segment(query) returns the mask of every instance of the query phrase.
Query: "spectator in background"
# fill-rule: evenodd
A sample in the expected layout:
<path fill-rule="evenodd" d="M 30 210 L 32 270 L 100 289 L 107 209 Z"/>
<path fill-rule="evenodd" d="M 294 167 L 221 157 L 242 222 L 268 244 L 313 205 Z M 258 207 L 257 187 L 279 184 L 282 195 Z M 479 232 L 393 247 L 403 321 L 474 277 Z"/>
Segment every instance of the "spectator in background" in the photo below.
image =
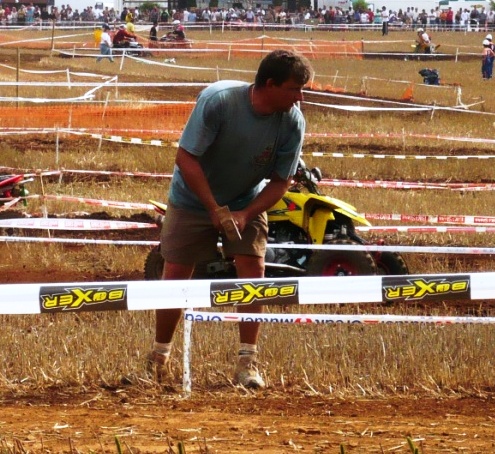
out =
<path fill-rule="evenodd" d="M 454 20 L 454 13 L 451 7 L 449 7 L 446 14 L 446 24 L 447 28 L 453 28 Z"/>
<path fill-rule="evenodd" d="M 490 46 L 489 46 L 495 56 L 495 45 L 493 42 L 493 38 L 491 33 L 487 33 L 489 34 L 485 36 L 485 40 L 487 40 L 490 44 Z M 493 74 L 493 64 L 495 60 L 495 57 L 493 57 L 491 63 L 489 70 L 489 74 Z"/>
<path fill-rule="evenodd" d="M 127 21 L 125 26 L 128 33 L 135 36 L 135 31 L 134 18 L 132 18 L 128 23 Z"/>
<path fill-rule="evenodd" d="M 160 17 L 160 22 L 167 23 L 168 23 L 170 16 L 170 15 L 167 9 L 165 9 L 161 12 Z"/>
<path fill-rule="evenodd" d="M 382 9 L 381 17 L 382 19 L 382 36 L 384 36 L 388 35 L 388 27 L 389 19 L 390 15 L 385 6 L 383 6 Z"/>
<path fill-rule="evenodd" d="M 159 18 L 159 11 L 157 7 L 155 5 L 150 12 L 149 19 L 152 23 L 158 22 Z"/>
<path fill-rule="evenodd" d="M 469 24 L 470 16 L 469 12 L 467 8 L 466 8 L 462 11 L 461 16 L 461 28 L 462 26 L 465 30 L 467 28 Z"/>
<path fill-rule="evenodd" d="M 157 35 L 157 29 L 158 23 L 155 21 L 152 26 L 150 30 L 149 36 L 149 40 L 152 41 L 156 41 L 158 40 Z"/>
<path fill-rule="evenodd" d="M 129 9 L 125 17 L 125 22 L 128 23 L 133 21 L 134 19 L 133 11 Z"/>
<path fill-rule="evenodd" d="M 470 23 L 472 27 L 477 27 L 479 23 L 479 16 L 480 14 L 478 10 L 476 5 L 474 5 L 472 11 L 471 9 L 470 18 Z"/>
<path fill-rule="evenodd" d="M 493 66 L 494 59 L 495 55 L 491 47 L 491 43 L 488 39 L 484 39 L 482 45 L 483 45 L 482 58 L 482 64 L 481 68 L 482 76 L 483 80 L 488 80 L 492 78 Z"/>
<path fill-rule="evenodd" d="M 34 23 L 34 17 L 35 9 L 33 3 L 30 3 L 26 8 L 26 22 L 27 24 L 31 24 Z"/>
<path fill-rule="evenodd" d="M 428 15 L 425 10 L 426 9 L 422 9 L 421 13 L 419 15 L 419 23 L 421 24 L 422 28 L 426 27 L 428 23 Z"/>
<path fill-rule="evenodd" d="M 26 9 L 24 5 L 21 5 L 17 12 L 17 24 L 22 26 L 23 25 L 26 23 Z"/>
<path fill-rule="evenodd" d="M 483 31 L 487 31 L 487 14 L 484 7 L 480 11 L 478 20 L 480 29 Z"/>
<path fill-rule="evenodd" d="M 98 56 L 96 61 L 99 62 L 104 58 L 109 58 L 110 62 L 114 62 L 112 55 L 112 40 L 109 33 L 110 29 L 109 24 L 104 24 L 102 28 L 103 30 L 100 40 L 100 56 Z"/>
<path fill-rule="evenodd" d="M 126 21 L 127 13 L 128 15 L 128 8 L 125 6 L 122 11 L 120 15 L 120 19 L 122 22 Z"/>
<path fill-rule="evenodd" d="M 488 26 L 491 30 L 495 24 L 495 12 L 492 10 L 490 10 L 487 15 L 487 28 Z"/>

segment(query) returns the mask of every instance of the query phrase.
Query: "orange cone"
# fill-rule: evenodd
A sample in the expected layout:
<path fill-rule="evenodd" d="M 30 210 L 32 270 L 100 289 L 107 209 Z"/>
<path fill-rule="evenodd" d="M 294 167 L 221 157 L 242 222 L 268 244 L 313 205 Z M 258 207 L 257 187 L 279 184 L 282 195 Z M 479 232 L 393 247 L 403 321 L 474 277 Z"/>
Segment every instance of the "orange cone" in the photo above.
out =
<path fill-rule="evenodd" d="M 407 88 L 402 95 L 401 100 L 404 101 L 412 101 L 413 99 L 413 89 L 414 85 L 412 84 L 410 84 Z"/>

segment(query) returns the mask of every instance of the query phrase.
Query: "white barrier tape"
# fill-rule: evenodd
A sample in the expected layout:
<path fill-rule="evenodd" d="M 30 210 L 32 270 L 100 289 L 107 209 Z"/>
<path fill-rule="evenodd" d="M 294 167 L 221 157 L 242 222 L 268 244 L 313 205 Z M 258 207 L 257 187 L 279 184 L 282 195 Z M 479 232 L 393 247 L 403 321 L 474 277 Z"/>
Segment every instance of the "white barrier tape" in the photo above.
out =
<path fill-rule="evenodd" d="M 309 138 L 348 139 L 394 139 L 403 140 L 408 138 L 433 140 L 437 140 L 484 144 L 495 144 L 495 139 L 435 135 L 408 133 L 310 133 L 306 132 L 304 137 Z M 381 159 L 390 158 L 400 160 L 416 159 L 421 160 L 426 160 L 431 159 L 440 160 L 457 159 L 461 160 L 478 159 L 493 159 L 495 155 L 395 155 L 360 153 L 322 152 L 302 153 L 304 154 L 319 157 L 324 156 L 328 156 L 336 158 L 356 158 L 360 159 L 365 158 Z M 115 137 L 124 141 L 140 141 L 140 138 L 128 137 L 120 135 L 111 136 L 93 132 L 86 128 L 77 129 L 61 128 L 0 128 L 0 134 L 5 134 L 54 133 L 63 133 L 81 135 L 91 135 L 98 139 L 104 137 Z M 107 131 L 118 132 L 156 134 L 182 134 L 182 130 L 169 130 L 165 129 L 161 130 L 155 129 L 150 130 L 140 129 L 112 129 Z M 172 104 L 177 104 L 177 101 L 167 101 L 161 103 Z M 151 139 L 157 142 L 162 142 L 158 139 Z M 193 101 L 188 104 L 194 104 Z"/>
<path fill-rule="evenodd" d="M 372 103 L 389 104 L 397 105 L 403 107 L 405 102 L 380 99 L 376 98 L 362 97 L 351 95 L 339 93 L 335 93 L 319 91 L 313 91 L 303 90 L 304 93 L 309 93 L 316 94 L 323 97 L 330 97 L 342 99 L 350 99 L 359 103 L 363 103 L 363 101 Z M 466 110 L 464 107 L 460 106 L 456 108 L 450 107 L 430 106 L 438 110 L 453 111 L 451 112 L 485 115 L 494 116 L 495 113 L 491 112 L 475 111 Z M 424 108 L 424 105 L 418 104 L 408 103 L 407 106 L 410 107 L 415 107 Z"/>
<path fill-rule="evenodd" d="M 134 241 L 130 240 L 113 240 L 91 239 L 84 238 L 79 239 L 71 238 L 52 238 L 30 237 L 6 236 L 0 236 L 0 242 L 11 243 L 28 243 L 59 244 L 91 245 L 129 246 L 142 246 L 153 247 L 158 245 L 160 241 L 148 241 L 138 240 Z"/>
<path fill-rule="evenodd" d="M 413 182 L 389 181 L 344 180 L 336 179 L 323 179 L 318 183 L 323 186 L 346 187 L 371 188 L 400 189 L 445 189 L 466 191 L 471 190 L 481 191 L 482 190 L 491 190 L 495 189 L 495 184 L 491 183 L 445 183 L 437 182 L 433 183 Z M 140 172 L 95 171 L 91 170 L 76 170 L 72 169 L 54 170 L 48 170 L 44 171 L 38 170 L 31 172 L 26 169 L 16 169 L 9 167 L 0 167 L 0 170 L 3 170 L 15 173 L 23 173 L 26 177 L 62 175 L 64 173 L 73 173 L 95 175 L 105 175 L 130 176 L 152 178 L 172 178 L 172 174 L 159 174 Z M 138 208 L 142 207 L 139 204 Z"/>
<path fill-rule="evenodd" d="M 166 174 L 154 173 L 140 172 L 106 171 L 76 170 L 78 169 L 64 169 L 59 171 L 41 172 L 34 175 L 51 175 L 76 174 L 95 175 L 118 176 L 130 176 L 134 177 L 157 178 L 172 178 L 172 174 L 164 173 Z"/>
<path fill-rule="evenodd" d="M 436 189 L 460 191 L 482 191 L 495 189 L 495 184 L 491 183 L 482 184 L 474 183 L 444 183 L 438 182 L 432 183 L 412 182 L 390 181 L 372 181 L 350 180 L 328 179 L 323 179 L 318 183 L 323 186 L 346 187 L 369 188 L 400 189 Z"/>
<path fill-rule="evenodd" d="M 270 243 L 267 248 L 274 249 L 297 249 L 320 250 L 335 250 L 375 252 L 387 252 L 447 254 L 482 255 L 490 255 L 495 254 L 495 248 L 487 247 L 454 247 L 430 246 L 376 245 L 329 245 L 331 244 L 316 245 L 276 244 Z M 19 243 L 23 242 L 44 243 L 56 243 L 106 245 L 156 246 L 159 244 L 159 241 L 143 241 L 82 239 L 66 238 L 42 238 L 28 237 L 6 236 L 0 236 L 0 242 L 4 242 Z"/>
<path fill-rule="evenodd" d="M 36 98 L 14 97 L 0 97 L 0 102 L 4 101 L 5 102 L 20 102 L 43 103 L 58 103 L 65 102 L 86 101 L 94 98 L 94 94 L 85 94 L 79 97 L 65 98 Z"/>
<path fill-rule="evenodd" d="M 495 227 L 485 227 L 481 226 L 473 227 L 457 227 L 441 226 L 437 227 L 431 226 L 423 226 L 419 227 L 411 226 L 373 226 L 369 227 L 365 226 L 357 226 L 356 230 L 360 232 L 401 233 L 495 233 Z"/>
<path fill-rule="evenodd" d="M 383 107 L 371 107 L 348 105 L 341 105 L 320 103 L 305 101 L 303 102 L 306 104 L 332 109 L 348 111 L 353 112 L 370 112 L 381 111 L 385 112 L 402 111 L 408 111 L 412 112 L 423 111 L 428 111 L 441 110 L 461 112 L 478 113 L 482 113 L 466 110 L 463 106 L 447 107 L 438 106 L 438 105 L 426 107 L 391 108 Z"/>
<path fill-rule="evenodd" d="M 153 210 L 154 206 L 151 204 L 136 203 L 128 202 L 111 201 L 105 200 L 87 198 L 59 195 L 44 195 L 43 198 L 49 200 L 53 200 L 71 202 L 75 202 L 82 203 L 90 205 L 108 207 L 124 209 L 140 209 Z"/>
<path fill-rule="evenodd" d="M 378 251 L 416 253 L 426 253 L 461 254 L 490 255 L 495 253 L 495 247 L 462 247 L 448 246 L 444 247 L 440 246 L 420 246 L 388 245 L 378 245 L 374 244 L 360 245 L 355 244 L 349 245 L 337 245 L 329 244 L 313 245 L 291 244 L 284 243 L 276 244 L 271 243 L 267 246 L 271 248 L 290 249 L 332 250 L 361 251 L 371 252 Z"/>
<path fill-rule="evenodd" d="M 158 228 L 156 224 L 125 221 L 85 219 L 41 218 L 15 218 L 13 219 L 0 219 L 0 228 L 38 229 L 55 230 L 72 230 L 77 231 L 98 230 L 120 230 L 133 229 Z M 495 227 L 487 227 L 483 226 L 471 227 L 453 227 L 443 226 L 439 227 L 427 226 L 413 227 L 415 226 L 356 226 L 356 230 L 360 232 L 414 233 L 495 233 Z M 0 207 L 0 211 L 7 209 L 16 204 L 20 199 L 18 198 L 5 205 Z"/>
<path fill-rule="evenodd" d="M 109 79 L 113 76 L 109 76 L 101 74 L 91 73 L 75 72 L 68 70 L 27 70 L 18 68 L 10 65 L 0 64 L 0 68 L 1 67 L 15 71 L 18 71 L 22 73 L 37 74 L 67 74 L 68 76 L 89 77 L 101 79 Z M 45 83 L 41 82 L 26 82 L 17 81 L 9 83 L 13 85 L 20 85 L 29 84 L 37 85 L 40 83 L 44 84 L 45 86 L 49 86 L 52 84 L 48 82 Z M 1 81 L 0 85 L 9 84 L 7 81 Z M 64 82 L 64 86 L 68 86 L 68 83 Z M 58 84 L 58 82 L 53 82 L 53 84 Z M 72 85 L 72 82 L 69 84 Z"/>
<path fill-rule="evenodd" d="M 36 314 L 41 313 L 115 310 L 139 310 L 205 308 L 216 308 L 240 305 L 246 307 L 257 305 L 327 305 L 331 304 L 374 303 L 395 299 L 403 301 L 408 299 L 413 304 L 424 301 L 443 301 L 449 298 L 475 300 L 491 299 L 495 293 L 495 273 L 475 273 L 471 274 L 457 274 L 390 276 L 305 277 L 297 278 L 206 280 L 163 280 L 151 281 L 13 284 L 0 284 L 0 314 Z"/>
<path fill-rule="evenodd" d="M 303 156 L 308 155 L 316 157 L 322 157 L 326 156 L 336 158 L 350 158 L 365 159 L 365 158 L 378 159 L 413 160 L 468 160 L 477 159 L 486 160 L 495 158 L 495 155 L 464 155 L 460 156 L 450 155 L 437 155 L 433 156 L 429 155 L 397 155 L 375 154 L 355 153 L 349 154 L 333 152 L 312 152 L 310 153 L 302 153 Z M 471 142 L 471 140 L 460 139 L 460 141 Z M 444 140 L 443 138 L 438 140 Z"/>
<path fill-rule="evenodd" d="M 364 107 L 366 106 L 341 105 L 329 104 L 313 102 L 308 101 L 304 101 L 304 104 L 340 110 L 355 112 L 368 112 L 381 111 L 385 112 L 392 111 L 409 111 L 414 112 L 425 111 L 429 111 L 438 109 L 439 107 L 435 106 L 421 107 L 395 107 L 397 108 L 389 107 Z"/>
<path fill-rule="evenodd" d="M 342 180 L 338 179 L 323 179 L 318 183 L 322 186 L 345 187 L 368 188 L 397 189 L 403 189 L 407 190 L 416 189 L 436 189 L 462 191 L 486 191 L 495 189 L 495 184 L 491 183 L 480 184 L 478 183 L 444 183 L 438 182 L 432 183 L 412 182 L 390 181 Z M 33 173 L 23 173 L 27 177 L 38 176 L 59 175 L 65 173 L 71 173 L 132 176 L 160 178 L 171 178 L 173 174 L 154 174 L 139 172 L 122 172 L 100 171 L 72 170 L 53 170 L 49 171 L 37 171 Z M 45 195 L 44 198 L 56 198 L 60 200 L 73 201 L 98 205 L 109 204 L 103 206 L 115 206 L 121 203 L 123 208 L 134 208 L 151 209 L 152 205 L 120 202 L 114 202 L 66 196 L 61 196 Z M 0 167 L 0 169 L 14 170 L 12 168 Z M 32 194 L 30 197 L 40 197 Z"/>
<path fill-rule="evenodd" d="M 191 310 L 184 311 L 184 318 L 186 321 L 201 322 L 235 322 L 286 323 L 302 325 L 311 324 L 363 324 L 368 325 L 404 323 L 411 324 L 432 324 L 439 325 L 462 324 L 495 324 L 495 317 L 445 316 L 419 316 L 397 315 L 382 314 L 372 315 L 358 314 L 354 315 L 342 314 L 290 314 L 268 313 L 236 313 L 214 312 L 203 312 Z"/>
<path fill-rule="evenodd" d="M 157 146 L 162 147 L 170 145 L 170 141 L 166 141 L 154 139 L 129 138 L 127 137 L 110 135 L 91 133 L 86 133 L 71 131 L 64 131 L 64 132 L 77 135 L 83 135 L 88 136 L 95 139 L 100 139 L 112 142 L 133 144 L 144 145 Z"/>
<path fill-rule="evenodd" d="M 156 224 L 123 221 L 107 220 L 86 219 L 42 218 L 18 218 L 16 219 L 0 219 L 0 228 L 42 229 L 51 230 L 86 231 L 119 230 L 136 229 L 153 228 L 157 228 Z"/>
<path fill-rule="evenodd" d="M 367 138 L 382 138 L 387 139 L 394 138 L 398 139 L 413 138 L 417 138 L 452 141 L 495 144 L 495 139 L 451 136 L 446 136 L 435 134 L 400 133 L 306 133 L 304 137 L 328 138 L 336 139 L 334 138 L 344 139 L 348 138 L 352 139 Z M 355 156 L 353 155 L 346 155 L 343 153 L 336 153 L 345 156 Z M 386 155 L 364 155 L 367 156 L 388 156 Z M 397 158 L 404 158 L 403 156 L 391 155 L 392 156 L 397 156 Z M 431 156 L 426 156 L 425 158 L 433 157 Z M 444 158 L 451 157 L 452 156 L 447 156 Z"/>
<path fill-rule="evenodd" d="M 412 222 L 431 223 L 448 224 L 471 225 L 495 225 L 495 216 L 483 216 L 461 215 L 420 215 L 398 214 L 387 214 L 365 213 L 361 213 L 359 214 L 369 220 L 391 221 Z"/>
<path fill-rule="evenodd" d="M 117 76 L 110 77 L 107 80 L 112 88 L 137 87 L 155 87 L 160 88 L 183 87 L 193 87 L 200 88 L 208 86 L 210 83 L 192 82 L 152 82 L 148 83 L 138 82 L 124 82 L 118 81 Z M 16 86 L 47 87 L 63 87 L 67 88 L 80 87 L 97 87 L 101 86 L 101 82 L 29 82 L 4 82 L 0 82 L 0 86 Z M 170 104 L 195 104 L 195 101 L 162 101 L 156 100 L 152 103 L 159 104 L 165 103 Z M 144 103 L 146 100 L 139 100 L 139 104 Z M 123 101 L 128 104 L 132 102 L 129 100 Z"/>

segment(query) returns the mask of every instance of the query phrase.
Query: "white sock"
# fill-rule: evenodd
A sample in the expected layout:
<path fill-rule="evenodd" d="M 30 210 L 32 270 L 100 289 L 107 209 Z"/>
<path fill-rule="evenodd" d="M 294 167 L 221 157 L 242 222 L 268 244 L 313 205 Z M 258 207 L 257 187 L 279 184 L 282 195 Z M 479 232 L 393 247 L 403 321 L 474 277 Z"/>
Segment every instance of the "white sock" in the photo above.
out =
<path fill-rule="evenodd" d="M 248 355 L 248 356 L 256 354 L 258 350 L 256 344 L 254 344 L 240 343 L 239 352 L 239 356 L 243 356 Z"/>
<path fill-rule="evenodd" d="M 156 341 L 154 341 L 153 347 L 153 351 L 165 356 L 170 356 L 171 351 L 172 347 L 172 343 L 160 343 Z"/>

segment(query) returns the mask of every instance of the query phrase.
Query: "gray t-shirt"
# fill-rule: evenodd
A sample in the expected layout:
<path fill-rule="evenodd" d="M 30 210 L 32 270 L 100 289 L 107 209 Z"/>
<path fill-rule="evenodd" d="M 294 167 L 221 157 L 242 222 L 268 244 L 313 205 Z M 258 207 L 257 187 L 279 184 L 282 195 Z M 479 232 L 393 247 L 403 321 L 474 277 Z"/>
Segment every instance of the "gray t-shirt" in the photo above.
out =
<path fill-rule="evenodd" d="M 228 205 L 231 210 L 240 210 L 247 206 L 264 187 L 264 180 L 274 172 L 283 179 L 289 179 L 296 171 L 305 132 L 305 120 L 300 110 L 295 106 L 288 112 L 262 116 L 255 112 L 250 102 L 250 87 L 247 83 L 236 81 L 220 81 L 211 85 L 200 93 L 195 107 L 182 134 L 179 145 L 188 152 L 197 157 L 208 181 L 216 202 L 221 206 Z M 186 184 L 178 167 L 175 166 L 168 200 L 178 207 L 200 211 L 206 211 L 201 202 Z"/>

